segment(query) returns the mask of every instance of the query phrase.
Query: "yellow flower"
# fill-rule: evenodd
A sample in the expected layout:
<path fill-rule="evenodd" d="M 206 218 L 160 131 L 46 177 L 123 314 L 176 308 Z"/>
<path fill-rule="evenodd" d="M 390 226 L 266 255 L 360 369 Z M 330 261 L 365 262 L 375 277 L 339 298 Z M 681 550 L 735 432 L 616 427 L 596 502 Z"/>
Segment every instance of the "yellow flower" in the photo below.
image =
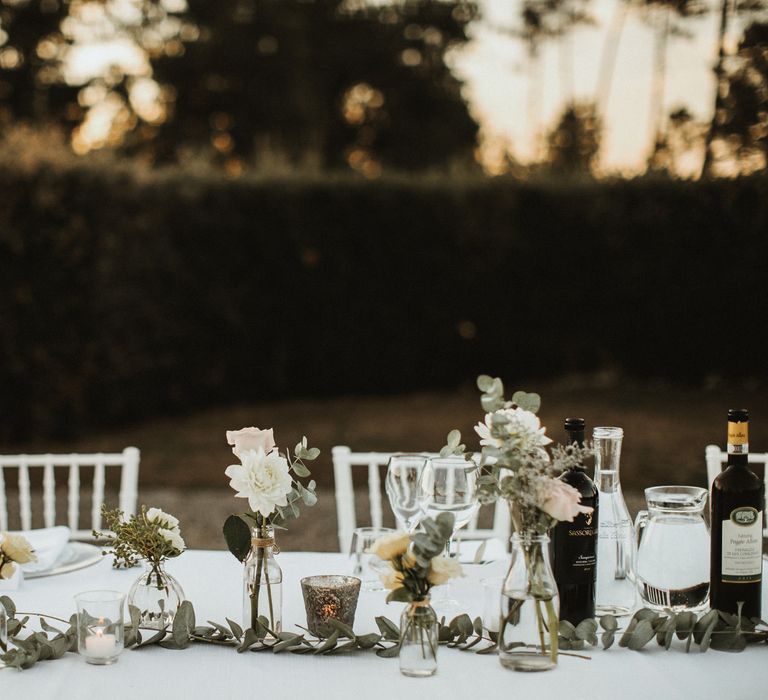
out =
<path fill-rule="evenodd" d="M 7 562 L 0 567 L 0 580 L 5 579 L 9 579 L 13 576 L 14 570 L 14 564 L 10 562 Z"/>
<path fill-rule="evenodd" d="M 462 571 L 461 566 L 457 559 L 449 558 L 440 555 L 431 559 L 429 572 L 427 578 L 430 584 L 435 585 L 440 585 L 445 583 L 451 579 L 462 575 Z"/>
<path fill-rule="evenodd" d="M 0 542 L 0 547 L 5 553 L 7 558 L 20 564 L 28 563 L 37 559 L 29 543 L 23 536 L 4 533 Z"/>
<path fill-rule="evenodd" d="M 380 576 L 382 583 L 387 590 L 393 590 L 401 587 L 404 577 L 403 573 L 390 567 L 385 571 L 381 572 Z"/>
<path fill-rule="evenodd" d="M 380 537 L 370 548 L 370 553 L 386 561 L 392 560 L 393 558 L 406 552 L 410 542 L 410 535 L 406 532 L 397 532 Z"/>

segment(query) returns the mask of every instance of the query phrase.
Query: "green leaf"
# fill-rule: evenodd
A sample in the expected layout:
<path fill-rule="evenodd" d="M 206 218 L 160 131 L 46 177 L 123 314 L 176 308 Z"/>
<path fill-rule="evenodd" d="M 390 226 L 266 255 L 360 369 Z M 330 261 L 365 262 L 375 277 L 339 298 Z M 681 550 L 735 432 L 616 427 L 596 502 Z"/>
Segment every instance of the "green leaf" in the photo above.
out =
<path fill-rule="evenodd" d="M 339 620 L 335 619 L 329 619 L 328 621 L 331 626 L 339 633 L 339 635 L 350 639 L 354 639 L 355 635 L 353 630 L 350 626 L 345 624 Z"/>
<path fill-rule="evenodd" d="M 385 658 L 394 658 L 399 656 L 399 644 L 395 644 L 391 646 L 384 649 L 379 649 L 376 653 L 378 657 Z"/>
<path fill-rule="evenodd" d="M 483 392 L 489 392 L 493 388 L 494 380 L 491 376 L 487 375 L 479 375 L 476 382 L 478 389 Z"/>
<path fill-rule="evenodd" d="M 718 619 L 717 614 L 711 621 L 706 628 L 702 636 L 700 644 L 700 652 L 705 652 L 708 650 L 711 643 L 711 638 L 717 624 Z M 717 612 L 716 610 L 711 612 Z"/>
<path fill-rule="evenodd" d="M 293 463 L 292 468 L 295 474 L 300 477 L 305 478 L 310 476 L 311 474 L 310 470 L 305 467 L 301 462 L 298 461 Z"/>
<path fill-rule="evenodd" d="M 404 587 L 400 587 L 391 591 L 388 595 L 386 599 L 386 603 L 393 602 L 411 602 L 413 599 L 413 593 Z"/>
<path fill-rule="evenodd" d="M 242 638 L 243 634 L 243 629 L 239 624 L 228 618 L 225 618 L 234 637 L 238 639 Z"/>
<path fill-rule="evenodd" d="M 571 640 L 576 638 L 576 627 L 570 622 L 566 620 L 560 620 L 559 625 L 558 632 L 559 636 L 567 640 Z"/>
<path fill-rule="evenodd" d="M 315 654 L 319 654 L 329 650 L 336 646 L 339 636 L 339 631 L 333 631 L 320 645 L 315 648 Z"/>
<path fill-rule="evenodd" d="M 446 445 L 452 449 L 456 448 L 460 444 L 461 440 L 461 433 L 458 429 L 453 429 L 448 433 Z"/>
<path fill-rule="evenodd" d="M 720 632 L 718 631 L 712 633 L 710 639 L 710 647 L 715 650 L 729 652 L 741 652 L 746 648 L 747 644 L 746 639 L 744 635 L 734 630 Z"/>
<path fill-rule="evenodd" d="M 599 621 L 602 628 L 607 631 L 614 632 L 618 629 L 618 622 L 615 616 L 610 614 L 602 615 Z"/>
<path fill-rule="evenodd" d="M 250 628 L 245 631 L 242 642 L 240 644 L 237 648 L 237 653 L 242 653 L 246 651 L 255 644 L 259 643 L 260 639 L 255 630 Z"/>
<path fill-rule="evenodd" d="M 594 619 L 588 618 L 579 623 L 576 627 L 575 630 L 577 638 L 589 642 L 594 645 L 597 643 L 596 636 L 597 627 L 598 627 L 597 623 Z"/>
<path fill-rule="evenodd" d="M 376 616 L 375 621 L 384 639 L 390 641 L 399 641 L 400 635 L 400 630 L 396 625 L 384 616 Z"/>
<path fill-rule="evenodd" d="M 381 635 L 374 633 L 363 635 L 355 637 L 355 642 L 360 649 L 369 649 L 374 647 L 378 643 L 381 638 Z"/>
<path fill-rule="evenodd" d="M 608 649 L 613 645 L 615 637 L 613 631 L 609 630 L 603 632 L 601 636 L 601 642 L 604 649 Z"/>
<path fill-rule="evenodd" d="M 637 651 L 641 649 L 656 635 L 652 623 L 647 619 L 641 619 L 638 623 L 632 633 L 627 645 L 632 650 Z"/>
<path fill-rule="evenodd" d="M 675 626 L 678 639 L 685 640 L 693 631 L 694 626 L 696 622 L 696 614 L 690 611 L 686 611 L 677 614 Z"/>
<path fill-rule="evenodd" d="M 541 405 L 541 399 L 539 395 L 535 393 L 528 393 L 521 391 L 517 391 L 512 395 L 512 400 L 516 405 L 525 410 L 535 413 L 537 413 Z"/>
<path fill-rule="evenodd" d="M 223 527 L 223 533 L 229 550 L 240 562 L 244 561 L 251 549 L 251 529 L 238 515 L 230 515 L 226 520 Z"/>
<path fill-rule="evenodd" d="M 43 630 L 51 633 L 63 635 L 64 633 L 60 630 L 54 627 L 47 622 L 45 618 L 41 616 L 40 619 L 40 625 Z"/>
<path fill-rule="evenodd" d="M 314 460 L 319 456 L 321 452 L 319 448 L 310 448 L 303 454 L 303 459 L 306 459 L 310 461 Z"/>
<path fill-rule="evenodd" d="M 693 635 L 694 640 L 697 644 L 701 644 L 706 632 L 709 627 L 717 622 L 718 614 L 717 610 L 710 610 L 709 612 L 702 616 L 694 626 Z"/>
<path fill-rule="evenodd" d="M 0 602 L 3 606 L 7 612 L 7 616 L 10 618 L 15 617 L 16 613 L 16 607 L 13 601 L 10 597 L 6 596 L 0 596 Z"/>

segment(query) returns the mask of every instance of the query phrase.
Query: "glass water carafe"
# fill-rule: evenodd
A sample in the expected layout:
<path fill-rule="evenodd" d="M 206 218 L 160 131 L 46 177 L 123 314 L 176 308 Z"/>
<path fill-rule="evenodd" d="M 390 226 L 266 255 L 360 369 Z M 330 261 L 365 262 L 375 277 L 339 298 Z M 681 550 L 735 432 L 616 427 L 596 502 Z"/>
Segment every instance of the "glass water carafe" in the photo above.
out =
<path fill-rule="evenodd" d="M 638 513 L 636 524 L 638 546 L 635 571 L 638 591 L 644 605 L 659 611 L 670 609 L 676 612 L 702 610 L 707 606 L 709 591 L 709 530 L 702 514 L 707 500 L 707 489 L 687 486 L 659 486 L 646 489 L 645 493 L 648 510 Z"/>
<path fill-rule="evenodd" d="M 595 458 L 595 483 L 598 489 L 600 506 L 599 510 L 597 554 L 596 615 L 627 615 L 635 608 L 636 594 L 633 569 L 635 548 L 634 528 L 621 489 L 619 470 L 623 430 L 617 427 L 596 427 L 593 431 Z"/>

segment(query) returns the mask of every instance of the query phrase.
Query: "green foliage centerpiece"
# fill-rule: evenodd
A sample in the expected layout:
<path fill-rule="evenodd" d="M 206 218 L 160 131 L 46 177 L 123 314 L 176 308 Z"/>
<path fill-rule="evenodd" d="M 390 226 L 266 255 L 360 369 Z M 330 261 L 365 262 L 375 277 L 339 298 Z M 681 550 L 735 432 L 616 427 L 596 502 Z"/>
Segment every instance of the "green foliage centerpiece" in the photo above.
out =
<path fill-rule="evenodd" d="M 404 675 L 416 677 L 432 676 L 436 671 L 440 628 L 435 612 L 430 605 L 429 593 L 433 586 L 440 585 L 461 574 L 461 566 L 456 560 L 443 556 L 446 544 L 453 532 L 454 516 L 450 513 L 442 513 L 434 520 L 425 517 L 420 524 L 424 531 L 410 535 L 403 531 L 384 536 L 374 543 L 371 553 L 387 564 L 379 572 L 385 587 L 390 590 L 387 601 L 398 601 L 408 603 L 401 616 L 400 625 L 399 652 L 400 670 Z"/>
<path fill-rule="evenodd" d="M 177 580 L 165 570 L 164 565 L 167 559 L 177 557 L 187 548 L 181 535 L 178 519 L 158 508 L 147 508 L 143 505 L 138 513 L 126 520 L 119 509 L 110 510 L 103 506 L 102 513 L 105 523 L 111 532 L 94 532 L 94 537 L 102 540 L 114 556 L 113 563 L 114 568 L 126 568 L 135 566 L 142 560 L 145 564 L 145 570 L 134 582 L 128 594 L 128 606 L 135 606 L 140 612 L 140 624 L 147 628 L 161 629 L 171 624 L 180 605 L 185 599 L 183 589 Z"/>
<path fill-rule="evenodd" d="M 572 521 L 577 514 L 593 510 L 581 505 L 579 492 L 557 478 L 570 464 L 582 462 L 591 452 L 577 446 L 557 447 L 549 452 L 546 447 L 552 442 L 536 414 L 542 402 L 537 394 L 516 392 L 510 401 L 505 400 L 503 382 L 499 379 L 483 375 L 478 378 L 478 388 L 482 391 L 481 404 L 487 415 L 474 429 L 480 438 L 481 450 L 478 490 L 480 503 L 491 503 L 501 498 L 508 502 L 514 531 L 511 566 L 502 590 L 502 607 L 499 634 L 499 657 L 504 666 L 518 670 L 546 670 L 556 666 L 558 653 L 558 632 L 557 589 L 548 558 L 548 531 L 558 521 Z M 442 455 L 463 455 L 468 459 L 459 431 L 450 432 Z"/>
<path fill-rule="evenodd" d="M 237 491 L 236 497 L 247 498 L 251 511 L 228 517 L 223 528 L 228 548 L 237 559 L 244 564 L 243 627 L 256 631 L 259 637 L 279 634 L 282 627 L 282 572 L 275 558 L 277 551 L 273 531 L 287 520 L 300 516 L 299 503 L 309 506 L 316 504 L 315 481 L 310 481 L 304 486 L 296 477 L 305 478 L 311 475 L 304 462 L 316 459 L 320 452 L 317 448 L 308 448 L 306 436 L 295 446 L 293 456 L 280 453 L 275 444 L 272 429 L 264 430 L 252 427 L 227 432 L 227 439 L 241 463 L 228 466 L 224 473 L 230 478 L 230 486 Z"/>

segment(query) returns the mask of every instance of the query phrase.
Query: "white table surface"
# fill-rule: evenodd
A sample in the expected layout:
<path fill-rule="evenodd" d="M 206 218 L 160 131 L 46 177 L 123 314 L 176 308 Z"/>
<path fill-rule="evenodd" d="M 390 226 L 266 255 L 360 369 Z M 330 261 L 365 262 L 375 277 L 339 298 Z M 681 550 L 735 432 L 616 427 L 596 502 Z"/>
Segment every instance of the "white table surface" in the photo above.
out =
<path fill-rule="evenodd" d="M 74 653 L 52 662 L 41 662 L 28 671 L 0 670 L 1 697 L 104 699 L 156 699 L 231 698 L 362 699 L 501 698 L 563 698 L 669 700 L 688 698 L 699 700 L 764 700 L 768 698 L 768 645 L 758 645 L 736 655 L 715 651 L 686 653 L 677 639 L 670 652 L 651 644 L 639 653 L 615 646 L 607 651 L 596 649 L 585 652 L 592 660 L 562 657 L 556 670 L 529 675 L 503 669 L 495 656 L 482 656 L 441 647 L 438 675 L 427 679 L 408 679 L 399 673 L 397 659 L 382 659 L 369 652 L 319 657 L 266 652 L 237 654 L 233 649 L 197 644 L 179 652 L 158 648 L 124 651 L 116 665 L 104 667 L 91 666 Z M 227 617 L 241 621 L 241 565 L 227 552 L 189 551 L 169 564 L 167 569 L 178 578 L 195 607 L 198 624 Z M 66 618 L 75 610 L 73 596 L 80 591 L 106 588 L 127 592 L 139 569 L 114 571 L 107 558 L 96 566 L 59 576 L 25 581 L 21 589 L 10 594 L 20 611 L 44 612 Z M 278 557 L 284 573 L 283 629 L 306 623 L 299 580 L 310 574 L 348 573 L 348 561 L 344 555 L 324 553 L 283 553 Z M 373 616 L 383 614 L 397 622 L 402 604 L 385 605 L 382 592 L 361 592 L 355 624 L 357 633 L 377 631 Z M 481 612 L 480 578 L 504 573 L 505 563 L 498 562 L 468 568 L 468 576 L 457 585 L 458 596 L 474 601 L 467 610 L 473 617 Z M 768 595 L 762 605 L 768 611 Z"/>

